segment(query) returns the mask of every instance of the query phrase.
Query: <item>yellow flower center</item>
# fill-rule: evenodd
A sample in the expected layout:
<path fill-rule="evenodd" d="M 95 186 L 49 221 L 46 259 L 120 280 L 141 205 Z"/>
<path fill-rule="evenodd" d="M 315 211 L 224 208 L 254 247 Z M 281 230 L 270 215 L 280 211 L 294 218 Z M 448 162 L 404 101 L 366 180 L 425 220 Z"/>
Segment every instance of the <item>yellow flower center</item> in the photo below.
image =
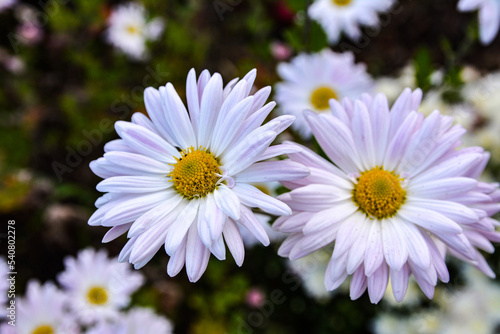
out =
<path fill-rule="evenodd" d="M 87 294 L 88 301 L 92 304 L 97 305 L 102 305 L 106 303 L 108 299 L 108 294 L 105 288 L 99 286 L 95 286 L 90 289 L 89 290 Z"/>
<path fill-rule="evenodd" d="M 337 93 L 332 89 L 329 87 L 325 86 L 321 86 L 314 90 L 311 95 L 310 100 L 312 104 L 316 110 L 324 110 L 329 108 L 329 100 L 333 98 L 333 99 L 337 99 L 338 97 Z"/>
<path fill-rule="evenodd" d="M 139 27 L 134 25 L 128 25 L 126 29 L 128 33 L 133 35 L 134 34 L 138 34 L 140 31 Z"/>
<path fill-rule="evenodd" d="M 332 0 L 335 5 L 340 6 L 345 6 L 350 4 L 352 0 Z"/>
<path fill-rule="evenodd" d="M 55 331 L 54 330 L 51 326 L 47 325 L 42 325 L 38 327 L 31 333 L 34 334 L 54 334 Z"/>
<path fill-rule="evenodd" d="M 191 147 L 181 151 L 181 158 L 174 158 L 178 161 L 173 165 L 174 169 L 168 174 L 174 183 L 174 189 L 183 196 L 189 199 L 197 197 L 203 197 L 215 190 L 220 178 L 217 174 L 222 174 L 220 170 L 220 165 L 217 159 L 206 149 L 202 147 L 195 149 Z"/>
<path fill-rule="evenodd" d="M 401 186 L 401 181 L 404 180 L 394 173 L 383 170 L 383 168 L 377 167 L 371 170 L 361 173 L 361 176 L 357 179 L 358 181 L 353 190 L 353 199 L 361 211 L 368 215 L 381 219 L 390 217 L 396 214 L 399 209 L 406 199 L 406 192 Z"/>

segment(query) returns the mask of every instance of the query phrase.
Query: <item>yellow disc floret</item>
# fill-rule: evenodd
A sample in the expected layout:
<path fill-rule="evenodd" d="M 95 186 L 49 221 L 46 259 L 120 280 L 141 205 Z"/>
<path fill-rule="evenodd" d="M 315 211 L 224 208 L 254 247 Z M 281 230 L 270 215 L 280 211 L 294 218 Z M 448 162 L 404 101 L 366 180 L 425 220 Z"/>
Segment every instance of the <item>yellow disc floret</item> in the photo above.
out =
<path fill-rule="evenodd" d="M 50 325 L 41 325 L 33 330 L 32 334 L 54 334 L 55 331 L 54 330 Z"/>
<path fill-rule="evenodd" d="M 220 165 L 217 159 L 208 150 L 201 147 L 198 149 L 190 148 L 181 150 L 181 158 L 176 158 L 177 162 L 174 164 L 174 169 L 168 174 L 174 183 L 174 189 L 183 196 L 189 199 L 197 197 L 203 197 L 215 190 L 221 177 Z"/>
<path fill-rule="evenodd" d="M 88 300 L 91 304 L 97 305 L 101 305 L 105 304 L 108 300 L 108 294 L 105 288 L 98 286 L 94 286 L 88 290 L 87 296 Z"/>
<path fill-rule="evenodd" d="M 338 98 L 337 94 L 334 90 L 329 87 L 325 86 L 320 86 L 313 91 L 310 98 L 311 103 L 317 111 L 318 110 L 325 110 L 329 108 L 329 100 L 332 99 L 336 99 Z"/>
<path fill-rule="evenodd" d="M 352 0 L 332 0 L 335 5 L 340 6 L 345 6 L 350 4 Z"/>
<path fill-rule="evenodd" d="M 389 172 L 377 167 L 369 171 L 362 172 L 352 192 L 354 201 L 362 212 L 370 216 L 380 219 L 391 217 L 397 212 L 406 199 L 406 192 L 401 186 L 402 179 L 393 172 Z"/>

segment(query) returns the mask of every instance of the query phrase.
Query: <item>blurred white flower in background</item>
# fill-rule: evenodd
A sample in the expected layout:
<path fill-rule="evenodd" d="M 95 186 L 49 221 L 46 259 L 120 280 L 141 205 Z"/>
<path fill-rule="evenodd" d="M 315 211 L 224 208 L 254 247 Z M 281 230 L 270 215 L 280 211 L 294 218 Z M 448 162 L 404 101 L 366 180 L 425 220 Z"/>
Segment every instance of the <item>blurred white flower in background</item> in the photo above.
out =
<path fill-rule="evenodd" d="M 28 282 L 26 293 L 24 298 L 19 298 L 17 302 L 18 307 L 17 312 L 18 321 L 16 321 L 17 334 L 50 333 L 57 334 L 61 333 L 68 334 L 75 334 L 80 332 L 79 327 L 72 316 L 66 312 L 66 305 L 68 296 L 51 283 L 46 283 L 42 286 L 37 280 Z"/>
<path fill-rule="evenodd" d="M 401 316 L 395 316 L 392 311 L 380 313 L 376 318 L 373 324 L 374 332 L 381 334 L 419 333 L 434 334 L 491 334 L 500 324 L 500 286 L 496 283 L 487 278 L 474 268 L 466 267 L 465 271 L 466 285 L 456 291 L 439 287 L 436 292 L 435 304 L 432 304 L 430 309 L 418 312 L 409 317 Z"/>
<path fill-rule="evenodd" d="M 106 37 L 109 42 L 116 47 L 132 58 L 138 60 L 143 60 L 147 58 L 146 42 L 157 40 L 164 29 L 165 24 L 164 20 L 160 18 L 156 18 L 148 21 L 147 17 L 147 13 L 145 9 L 141 4 L 135 3 L 127 3 L 116 7 L 112 12 L 108 20 L 109 29 L 106 32 Z"/>
<path fill-rule="evenodd" d="M 132 309 L 125 314 L 120 314 L 119 320 L 115 322 L 104 322 L 89 330 L 86 334 L 170 334 L 173 330 L 173 326 L 169 320 L 154 313 L 152 309 L 141 307 L 132 308 Z"/>
<path fill-rule="evenodd" d="M 375 27 L 379 25 L 378 13 L 388 11 L 395 2 L 392 0 L 316 0 L 308 9 L 309 16 L 320 23 L 326 33 L 330 43 L 335 44 L 340 40 L 342 31 L 351 39 L 358 41 L 361 37 L 360 25 Z"/>
<path fill-rule="evenodd" d="M 72 311 L 79 319 L 82 323 L 87 324 L 109 319 L 114 319 L 118 314 L 118 310 L 124 308 L 129 305 L 130 299 L 130 295 L 140 287 L 143 283 L 143 276 L 137 272 L 132 271 L 130 265 L 118 262 L 116 258 L 108 259 L 107 254 L 104 250 L 96 251 L 92 249 L 86 249 L 79 252 L 76 259 L 68 256 L 65 260 L 65 271 L 58 275 L 58 281 L 65 289 L 70 299 L 70 307 Z"/>
<path fill-rule="evenodd" d="M 296 119 L 292 126 L 304 139 L 310 138 L 312 134 L 311 130 L 304 116 L 304 110 L 311 110 L 317 113 L 330 112 L 329 99 L 335 99 L 339 101 L 346 97 L 353 99 L 359 98 L 364 93 L 371 93 L 373 88 L 373 80 L 367 72 L 365 64 L 355 62 L 354 56 L 351 52 L 341 53 L 336 53 L 328 49 L 326 49 L 318 53 L 310 54 L 300 54 L 288 63 L 280 63 L 277 68 L 278 73 L 284 80 L 276 84 L 276 100 L 283 114 L 294 115 Z"/>
<path fill-rule="evenodd" d="M 500 24 L 500 1 L 496 0 L 460 0 L 458 4 L 458 10 L 464 12 L 478 10 L 479 12 L 479 29 L 480 37 L 482 44 L 486 45 L 491 43 L 495 38 L 498 32 Z"/>

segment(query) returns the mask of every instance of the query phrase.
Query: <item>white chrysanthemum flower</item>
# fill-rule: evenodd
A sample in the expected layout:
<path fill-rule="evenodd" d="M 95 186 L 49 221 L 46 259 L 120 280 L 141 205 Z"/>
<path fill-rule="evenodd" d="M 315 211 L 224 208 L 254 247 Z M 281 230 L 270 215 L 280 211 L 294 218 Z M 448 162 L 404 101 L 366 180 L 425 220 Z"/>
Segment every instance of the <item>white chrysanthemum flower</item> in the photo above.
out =
<path fill-rule="evenodd" d="M 326 33 L 330 43 L 335 44 L 339 41 L 343 31 L 351 40 L 359 40 L 362 35 L 359 26 L 362 25 L 373 27 L 378 26 L 379 22 L 378 13 L 388 11 L 395 2 L 392 0 L 315 0 L 313 4 L 309 7 L 308 12 L 309 16 L 320 23 Z"/>
<path fill-rule="evenodd" d="M 293 115 L 297 118 L 292 127 L 299 132 L 302 137 L 308 139 L 311 135 L 311 130 L 303 114 L 304 109 L 312 110 L 318 113 L 329 111 L 329 99 L 335 99 L 340 100 L 346 97 L 353 99 L 361 97 L 361 93 L 371 93 L 373 86 L 373 81 L 367 72 L 365 64 L 355 64 L 353 54 L 349 52 L 343 53 L 336 53 L 328 49 L 315 54 L 300 54 L 289 63 L 280 63 L 277 68 L 277 72 L 285 81 L 276 84 L 276 99 L 283 114 Z"/>
<path fill-rule="evenodd" d="M 150 308 L 137 307 L 132 309 L 125 314 L 122 314 L 117 322 L 104 322 L 99 324 L 87 332 L 87 334 L 157 334 L 169 334 L 173 332 L 173 326 L 169 320 L 154 313 Z"/>
<path fill-rule="evenodd" d="M 292 191 L 278 197 L 292 208 L 293 216 L 279 218 L 273 226 L 278 230 L 292 234 L 281 246 L 279 254 L 294 260 L 335 242 L 333 253 L 325 275 L 325 284 L 328 290 L 336 289 L 351 274 L 351 299 L 357 299 L 367 288 L 371 302 L 376 303 L 384 296 L 390 275 L 395 300 L 401 301 L 405 294 L 411 273 L 427 297 L 432 298 L 437 280 L 448 282 L 449 275 L 444 259 L 445 252 L 473 264 L 490 277 L 495 276 L 476 247 L 491 253 L 494 249 L 490 241 L 500 241 L 500 234 L 494 230 L 500 223 L 490 217 L 500 210 L 500 192 L 497 184 L 488 184 L 477 181 L 489 158 L 482 148 L 476 147 L 457 149 L 465 130 L 459 125 L 452 126 L 453 119 L 436 111 L 426 118 L 418 110 L 422 94 L 420 90 L 413 92 L 407 88 L 389 111 L 386 96 L 380 94 L 373 98 L 367 95 L 355 102 L 345 98 L 341 104 L 333 99 L 331 113 L 318 114 L 307 112 L 306 117 L 318 142 L 333 164 L 309 150 L 289 155 L 292 160 L 310 167 L 311 175 L 303 180 L 282 183 Z"/>
<path fill-rule="evenodd" d="M 248 229 L 264 245 L 269 245 L 269 238 L 250 208 L 257 208 L 274 215 L 287 215 L 292 213 L 287 205 L 260 191 L 249 183 L 299 179 L 308 175 L 308 168 L 289 160 L 261 162 L 298 149 L 289 145 L 269 146 L 279 134 L 293 122 L 294 116 L 282 116 L 260 126 L 276 104 L 273 102 L 264 105 L 270 93 L 268 86 L 249 96 L 257 72 L 253 69 L 241 81 L 233 80 L 223 89 L 221 74 L 210 75 L 208 71 L 203 71 L 197 82 L 195 71 L 191 70 L 188 76 L 186 90 L 189 113 L 171 83 L 157 90 L 150 87 L 145 90 L 145 104 L 152 122 L 142 114 L 133 114 L 132 123 L 120 121 L 114 125 L 121 139 L 106 144 L 104 157 L 91 163 L 91 168 L 97 175 L 106 179 L 97 186 L 98 191 L 109 192 L 96 202 L 98 209 L 90 219 L 88 224 L 113 227 L 104 238 L 104 242 L 110 241 L 129 230 L 129 239 L 118 260 L 133 263 L 137 269 L 144 266 L 164 243 L 166 253 L 171 255 L 166 272 L 171 276 L 177 275 L 185 264 L 190 281 L 196 282 L 206 269 L 211 252 L 220 260 L 226 259 L 224 240 L 237 263 L 241 267 L 244 257 L 244 246 L 238 228 L 239 224 Z"/>
<path fill-rule="evenodd" d="M 118 48 L 131 57 L 138 60 L 145 59 L 147 55 L 146 44 L 148 40 L 152 41 L 157 40 L 164 28 L 164 21 L 160 18 L 156 18 L 148 22 L 146 11 L 142 4 L 134 3 L 128 3 L 119 6 L 113 10 L 108 20 L 108 29 L 106 33 L 107 40 L 113 45 Z"/>
<path fill-rule="evenodd" d="M 16 324 L 17 334 L 40 334 L 44 333 L 63 334 L 74 334 L 79 333 L 79 327 L 72 316 L 66 312 L 68 297 L 62 292 L 52 283 L 46 283 L 43 285 L 36 281 L 29 281 L 27 287 L 25 297 L 18 300 L 16 304 L 18 305 L 18 318 Z"/>
<path fill-rule="evenodd" d="M 82 322 L 87 324 L 108 319 L 113 319 L 119 314 L 119 310 L 128 306 L 130 301 L 131 294 L 139 288 L 143 282 L 143 278 L 141 274 L 132 271 L 129 265 L 117 262 L 115 258 L 109 259 L 105 250 L 96 251 L 92 249 L 85 249 L 78 253 L 77 258 L 69 257 L 65 258 L 65 271 L 58 275 L 58 282 L 63 286 L 70 298 L 70 307 L 72 311 Z"/>
<path fill-rule="evenodd" d="M 498 32 L 500 25 L 500 0 L 460 0 L 458 4 L 458 9 L 463 12 L 479 10 L 479 29 L 480 37 L 482 44 L 486 45 L 491 43 L 495 38 Z"/>

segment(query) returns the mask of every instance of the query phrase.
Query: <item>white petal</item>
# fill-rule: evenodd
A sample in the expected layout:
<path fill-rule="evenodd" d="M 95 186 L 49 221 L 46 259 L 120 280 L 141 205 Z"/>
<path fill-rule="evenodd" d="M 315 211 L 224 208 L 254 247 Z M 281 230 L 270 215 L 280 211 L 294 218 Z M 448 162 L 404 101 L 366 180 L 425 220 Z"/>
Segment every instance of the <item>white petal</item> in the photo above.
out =
<path fill-rule="evenodd" d="M 127 223 L 129 224 L 124 224 L 115 226 L 110 229 L 104 236 L 102 240 L 102 243 L 107 243 L 117 238 L 122 235 L 131 227 L 132 223 Z"/>
<path fill-rule="evenodd" d="M 226 185 L 222 184 L 214 191 L 214 198 L 218 208 L 224 212 L 228 216 L 236 220 L 240 220 L 240 201 L 238 197 L 233 190 L 229 189 Z"/>
<path fill-rule="evenodd" d="M 245 253 L 244 248 L 243 239 L 242 241 L 241 235 L 237 226 L 232 220 L 228 220 L 225 225 L 223 231 L 224 238 L 229 249 L 237 265 L 241 267 L 243 263 Z"/>
<path fill-rule="evenodd" d="M 395 225 L 399 222 L 395 222 L 391 219 L 384 219 L 381 224 L 382 230 L 382 242 L 384 254 L 385 259 L 390 268 L 396 271 L 400 270 L 406 262 L 408 257 L 408 251 L 405 244 L 404 239 L 403 241 L 404 236 L 400 233 L 398 228 Z"/>
<path fill-rule="evenodd" d="M 114 165 L 121 166 L 143 174 L 151 174 L 162 175 L 166 176 L 170 169 L 171 169 L 169 165 L 149 157 L 139 154 L 124 152 L 113 151 L 104 154 L 104 158 Z"/>
<path fill-rule="evenodd" d="M 223 155 L 222 160 L 223 165 L 229 175 L 234 175 L 247 168 L 253 163 L 260 158 L 260 157 L 276 137 L 277 133 L 273 131 L 267 131 L 263 132 L 258 129 L 251 133 L 236 145 Z"/>
<path fill-rule="evenodd" d="M 272 161 L 255 163 L 235 176 L 234 178 L 236 182 L 246 182 L 244 183 L 261 182 L 286 181 L 301 179 L 307 177 L 310 173 L 308 168 L 301 164 L 288 160 L 282 160 L 278 161 Z"/>
<path fill-rule="evenodd" d="M 171 257 L 168 262 L 167 269 L 167 273 L 170 277 L 174 277 L 175 276 L 180 272 L 183 267 L 185 262 L 186 254 L 187 234 L 183 239 L 177 250 Z"/>
<path fill-rule="evenodd" d="M 241 214 L 241 218 L 237 222 L 241 224 L 244 227 L 258 239 L 264 246 L 268 246 L 270 242 L 269 238 L 266 232 L 261 224 L 254 214 L 248 207 L 242 205 L 240 206 Z"/>
<path fill-rule="evenodd" d="M 412 223 L 420 226 L 427 230 L 436 234 L 445 233 L 451 233 L 456 234 L 462 232 L 462 228 L 456 223 L 454 221 L 439 213 L 438 212 L 411 205 L 411 203 L 406 203 L 399 209 L 398 213 L 402 218 Z"/>
<path fill-rule="evenodd" d="M 198 127 L 198 143 L 201 145 L 205 145 L 209 148 L 211 136 L 222 104 L 222 77 L 217 73 L 215 73 L 207 84 L 203 92 L 203 96 L 201 97 L 200 116 Z"/>
<path fill-rule="evenodd" d="M 117 203 L 106 213 L 102 219 L 102 226 L 112 226 L 132 222 L 139 218 L 144 213 L 158 205 L 164 201 L 168 200 L 174 195 L 173 192 L 167 191 L 162 191 L 140 196 L 135 196 Z"/>
<path fill-rule="evenodd" d="M 165 249 L 167 254 L 171 256 L 176 252 L 188 230 L 194 221 L 196 221 L 196 216 L 198 212 L 199 200 L 190 200 L 188 204 L 184 210 L 180 213 L 176 220 L 169 229 L 165 241 Z"/>
<path fill-rule="evenodd" d="M 284 203 L 272 197 L 265 194 L 261 191 L 255 187 L 251 185 L 242 183 L 237 183 L 233 190 L 239 198 L 242 204 L 253 208 L 257 207 L 268 213 L 279 216 L 284 215 L 289 215 L 292 213 L 290 208 Z"/>
<path fill-rule="evenodd" d="M 97 190 L 101 192 L 128 193 L 148 193 L 163 190 L 171 187 L 172 183 L 166 177 L 154 176 L 114 176 L 101 181 L 96 187 Z"/>
<path fill-rule="evenodd" d="M 190 282 L 194 282 L 198 281 L 207 268 L 208 262 L 210 255 L 209 249 L 205 246 L 201 240 L 198 235 L 198 230 L 196 226 L 192 225 L 188 233 L 186 248 L 186 271 Z"/>

